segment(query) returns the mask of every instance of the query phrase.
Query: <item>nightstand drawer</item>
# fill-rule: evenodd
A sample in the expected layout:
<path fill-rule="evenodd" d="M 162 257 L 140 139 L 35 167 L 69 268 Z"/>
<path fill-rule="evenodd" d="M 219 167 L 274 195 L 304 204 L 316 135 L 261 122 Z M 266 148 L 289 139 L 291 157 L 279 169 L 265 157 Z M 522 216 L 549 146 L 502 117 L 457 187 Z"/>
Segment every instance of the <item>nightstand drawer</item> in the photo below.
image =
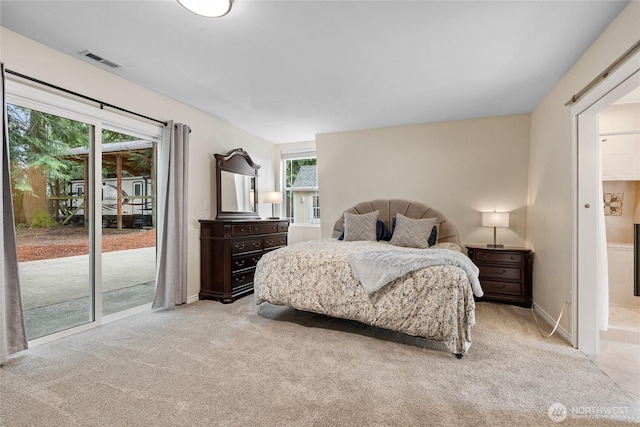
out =
<path fill-rule="evenodd" d="M 522 270 L 519 268 L 513 268 L 497 266 L 491 266 L 479 264 L 480 278 L 498 279 L 511 280 L 515 280 L 520 281 L 522 278 Z"/>
<path fill-rule="evenodd" d="M 486 294 L 513 295 L 522 295 L 521 283 L 505 282 L 501 282 L 486 280 L 481 281 L 481 287 Z"/>
<path fill-rule="evenodd" d="M 488 262 L 492 262 L 513 263 L 522 264 L 523 258 L 523 254 L 519 253 L 503 252 L 491 252 L 485 251 L 477 254 L 476 258 L 478 262 L 486 261 Z"/>

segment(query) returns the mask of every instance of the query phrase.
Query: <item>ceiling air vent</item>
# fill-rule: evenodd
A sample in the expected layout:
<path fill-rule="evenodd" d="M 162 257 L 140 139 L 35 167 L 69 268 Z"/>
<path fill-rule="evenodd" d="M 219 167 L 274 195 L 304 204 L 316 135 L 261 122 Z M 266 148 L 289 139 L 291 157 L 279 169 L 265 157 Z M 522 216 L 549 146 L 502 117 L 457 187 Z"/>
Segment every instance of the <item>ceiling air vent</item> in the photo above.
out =
<path fill-rule="evenodd" d="M 80 55 L 82 55 L 112 68 L 117 68 L 121 67 L 120 65 L 115 63 L 87 50 L 80 52 Z"/>

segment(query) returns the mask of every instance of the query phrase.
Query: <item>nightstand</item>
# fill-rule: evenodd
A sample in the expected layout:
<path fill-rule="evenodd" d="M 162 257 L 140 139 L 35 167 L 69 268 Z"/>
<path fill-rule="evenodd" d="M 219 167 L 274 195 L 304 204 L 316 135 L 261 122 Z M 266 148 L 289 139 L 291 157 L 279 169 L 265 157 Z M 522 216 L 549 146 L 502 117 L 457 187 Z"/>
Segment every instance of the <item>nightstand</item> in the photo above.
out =
<path fill-rule="evenodd" d="M 480 271 L 479 279 L 485 295 L 477 300 L 504 302 L 518 305 L 524 307 L 531 307 L 532 289 L 532 273 L 533 253 L 530 249 L 516 247 L 490 248 L 484 246 L 468 245 L 467 249 L 469 258 L 477 265 Z"/>

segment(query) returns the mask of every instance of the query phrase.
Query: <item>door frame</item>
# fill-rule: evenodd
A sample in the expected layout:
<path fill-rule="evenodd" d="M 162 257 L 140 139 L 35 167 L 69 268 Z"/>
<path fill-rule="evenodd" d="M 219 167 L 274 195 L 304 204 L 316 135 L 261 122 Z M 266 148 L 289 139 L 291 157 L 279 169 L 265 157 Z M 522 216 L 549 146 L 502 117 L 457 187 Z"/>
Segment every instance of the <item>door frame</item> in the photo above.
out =
<path fill-rule="evenodd" d="M 607 107 L 640 85 L 640 52 L 636 54 L 621 66 L 575 104 L 572 110 L 573 132 L 573 145 L 574 207 L 573 211 L 574 219 L 573 259 L 574 271 L 572 282 L 572 324 L 574 328 L 572 335 L 572 344 L 587 354 L 599 354 L 599 314 L 598 262 L 597 240 L 599 234 L 599 223 L 595 208 L 602 206 L 602 201 L 598 199 L 598 179 L 601 179 L 601 147 L 598 129 L 598 114 Z"/>
<path fill-rule="evenodd" d="M 89 198 L 88 203 L 92 219 L 89 224 L 89 272 L 91 321 L 83 324 L 29 341 L 30 347 L 45 343 L 93 328 L 141 310 L 134 308 L 102 317 L 102 236 L 101 227 L 94 226 L 101 223 L 102 205 L 100 197 L 102 178 L 97 176 L 102 169 L 102 147 L 101 140 L 102 130 L 106 129 L 153 141 L 158 144 L 159 150 L 164 150 L 161 144 L 163 127 L 99 108 L 76 100 L 7 78 L 5 87 L 8 103 L 85 123 L 90 126 L 89 174 L 95 178 L 89 182 L 93 191 L 85 191 Z"/>

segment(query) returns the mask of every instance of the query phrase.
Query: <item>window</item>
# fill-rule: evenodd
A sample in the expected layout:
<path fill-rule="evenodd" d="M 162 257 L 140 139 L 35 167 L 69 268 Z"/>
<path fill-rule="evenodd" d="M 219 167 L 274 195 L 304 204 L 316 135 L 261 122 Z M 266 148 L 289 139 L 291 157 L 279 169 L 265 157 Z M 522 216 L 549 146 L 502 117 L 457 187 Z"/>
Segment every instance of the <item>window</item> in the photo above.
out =
<path fill-rule="evenodd" d="M 319 195 L 314 195 L 313 198 L 312 214 L 311 216 L 312 222 L 319 222 L 320 218 L 320 212 Z"/>
<path fill-rule="evenodd" d="M 285 153 L 281 153 L 282 165 L 284 196 L 283 206 L 284 212 L 283 216 L 296 224 L 320 224 L 320 216 L 319 193 L 317 174 L 317 161 L 315 151 L 307 151 L 309 152 Z"/>

